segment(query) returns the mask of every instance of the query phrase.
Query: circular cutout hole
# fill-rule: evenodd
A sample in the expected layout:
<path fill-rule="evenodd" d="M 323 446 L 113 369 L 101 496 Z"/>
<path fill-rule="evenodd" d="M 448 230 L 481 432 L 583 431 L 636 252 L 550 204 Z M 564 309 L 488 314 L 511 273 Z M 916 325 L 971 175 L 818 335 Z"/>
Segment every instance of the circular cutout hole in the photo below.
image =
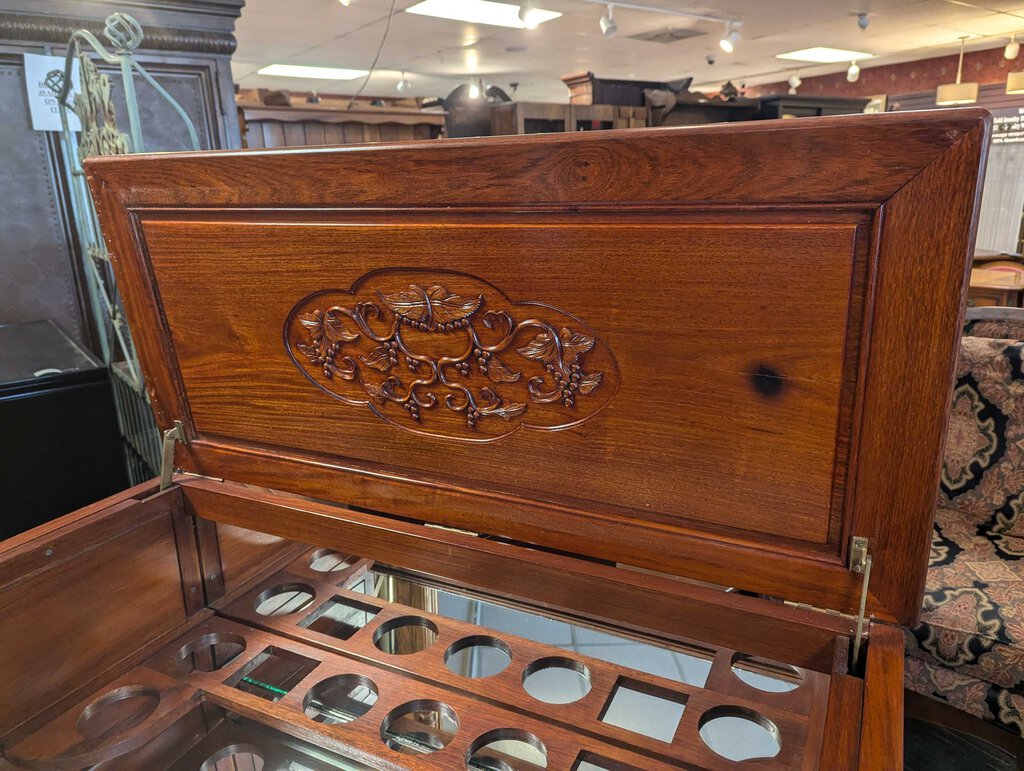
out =
<path fill-rule="evenodd" d="M 160 695 L 156 689 L 139 685 L 132 685 L 115 689 L 103 695 L 84 708 L 77 722 L 77 730 L 84 737 L 90 739 L 107 739 L 120 735 L 141 723 L 155 711 L 160 702 Z"/>
<path fill-rule="evenodd" d="M 471 636 L 459 640 L 451 645 L 446 652 L 444 658 L 446 666 L 454 673 L 468 678 L 487 678 L 498 674 L 507 668 L 511 661 L 511 650 L 507 644 L 496 638 L 487 636 Z"/>
<path fill-rule="evenodd" d="M 352 557 L 330 549 L 319 549 L 312 554 L 308 563 L 309 568 L 314 571 L 324 573 L 331 573 L 343 570 L 352 564 Z"/>
<path fill-rule="evenodd" d="M 246 649 L 245 638 L 235 634 L 214 632 L 203 635 L 185 644 L 177 653 L 176 660 L 179 669 L 186 674 L 197 671 L 210 672 L 220 669 L 232 661 Z"/>
<path fill-rule="evenodd" d="M 310 606 L 315 598 L 315 590 L 310 586 L 299 583 L 286 583 L 267 589 L 258 596 L 255 603 L 255 609 L 258 614 L 271 617 L 282 616 L 296 613 Z"/>
<path fill-rule="evenodd" d="M 259 754 L 258 748 L 250 744 L 233 744 L 219 750 L 209 757 L 200 767 L 199 771 L 234 771 L 235 769 L 249 771 L 262 771 L 265 765 L 265 761 Z"/>
<path fill-rule="evenodd" d="M 583 664 L 568 658 L 560 657 L 546 657 L 532 663 L 523 671 L 523 687 L 533 698 L 547 703 L 560 704 L 575 702 L 587 695 L 591 689 L 591 677 L 589 669 Z"/>
<path fill-rule="evenodd" d="M 700 735 L 705 744 L 715 753 L 729 760 L 736 761 L 758 758 L 773 758 L 781 751 L 781 738 L 777 726 L 765 717 L 751 710 L 733 706 L 723 706 L 710 709 L 702 715 L 698 726 Z"/>
<path fill-rule="evenodd" d="M 523 730 L 506 728 L 489 731 L 476 739 L 471 745 L 467 753 L 467 767 L 473 771 L 530 771 L 547 768 L 547 749 L 538 737 Z"/>
<path fill-rule="evenodd" d="M 794 667 L 769 660 L 739 653 L 733 656 L 732 663 L 732 671 L 735 676 L 747 685 L 759 690 L 769 692 L 786 692 L 794 690 L 802 684 L 803 679 L 801 673 Z"/>
<path fill-rule="evenodd" d="M 392 750 L 406 754 L 430 754 L 443 748 L 454 738 L 459 726 L 459 721 L 453 709 L 447 705 L 440 702 L 427 700 L 416 700 L 397 707 L 388 714 L 382 722 L 380 731 L 382 740 Z"/>
<path fill-rule="evenodd" d="M 307 692 L 303 702 L 304 713 L 314 721 L 326 724 L 349 723 L 366 714 L 377 701 L 378 693 L 375 683 L 368 678 L 354 674 L 346 674 L 328 678 L 318 683 Z"/>
<path fill-rule="evenodd" d="M 396 655 L 406 655 L 416 653 L 425 649 L 435 642 L 438 632 L 436 625 L 427 619 L 415 616 L 404 616 L 385 622 L 375 631 L 373 639 L 377 648 L 383 652 Z"/>

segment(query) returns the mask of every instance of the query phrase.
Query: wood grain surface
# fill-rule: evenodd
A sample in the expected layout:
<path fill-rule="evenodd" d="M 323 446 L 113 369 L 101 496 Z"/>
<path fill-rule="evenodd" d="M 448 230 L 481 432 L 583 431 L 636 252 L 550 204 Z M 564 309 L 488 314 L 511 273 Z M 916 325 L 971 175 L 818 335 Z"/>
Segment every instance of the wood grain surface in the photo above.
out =
<path fill-rule="evenodd" d="M 866 659 L 859 761 L 860 771 L 880 771 L 902 767 L 904 758 L 903 743 L 904 693 L 904 629 L 883 624 L 871 623 Z"/>
<path fill-rule="evenodd" d="M 868 537 L 875 562 L 868 606 L 879 616 L 911 623 L 919 610 L 938 466 L 989 125 L 983 110 L 961 110 L 688 129 L 444 142 L 319 150 L 141 157 L 91 161 L 88 170 L 161 426 L 182 419 L 193 441 L 176 455 L 184 469 L 742 588 L 848 612 L 857 608 L 860 581 L 845 568 L 850 536 Z M 413 399 L 416 365 L 433 373 Z M 462 362 L 459 345 L 488 349 Z M 602 380 L 585 394 L 581 379 L 596 372 Z"/>
<path fill-rule="evenodd" d="M 0 736 L 11 734 L 16 728 L 122 663 L 152 641 L 183 626 L 187 622 L 172 514 L 181 495 L 175 491 L 144 501 L 120 501 L 82 517 L 71 514 L 64 527 L 47 527 L 45 543 L 26 553 L 20 547 L 0 553 L 0 564 L 13 566 L 5 584 L 0 587 L 3 639 L 0 649 Z M 33 559 L 45 564 L 33 570 Z"/>

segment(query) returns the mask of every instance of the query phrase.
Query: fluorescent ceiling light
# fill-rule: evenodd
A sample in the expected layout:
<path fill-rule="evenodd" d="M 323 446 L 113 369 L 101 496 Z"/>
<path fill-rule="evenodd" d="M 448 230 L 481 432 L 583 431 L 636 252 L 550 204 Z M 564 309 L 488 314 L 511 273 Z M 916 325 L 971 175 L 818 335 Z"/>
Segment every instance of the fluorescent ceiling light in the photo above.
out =
<path fill-rule="evenodd" d="M 519 16 L 521 6 L 487 0 L 424 0 L 406 9 L 408 13 L 466 22 L 523 29 L 528 27 Z M 532 26 L 560 17 L 562 13 L 533 7 L 530 12 L 530 21 Z"/>
<path fill-rule="evenodd" d="M 834 63 L 872 58 L 874 56 L 868 53 L 824 47 L 814 47 L 777 55 L 776 58 L 817 63 Z"/>
<path fill-rule="evenodd" d="M 284 64 L 272 64 L 257 70 L 258 74 L 266 75 L 315 79 L 350 80 L 366 76 L 369 71 L 363 70 Z"/>

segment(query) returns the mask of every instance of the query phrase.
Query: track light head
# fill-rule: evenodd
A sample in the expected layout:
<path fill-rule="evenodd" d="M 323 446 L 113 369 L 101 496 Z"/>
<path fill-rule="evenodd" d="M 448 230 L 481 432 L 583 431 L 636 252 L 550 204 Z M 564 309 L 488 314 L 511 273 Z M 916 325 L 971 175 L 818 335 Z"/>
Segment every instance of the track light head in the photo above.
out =
<path fill-rule="evenodd" d="M 787 82 L 790 85 L 791 89 L 790 93 L 795 93 L 795 90 L 802 85 L 802 81 L 798 74 L 794 72 L 794 74 L 790 76 Z"/>
<path fill-rule="evenodd" d="M 732 53 L 740 38 L 740 34 L 738 29 L 734 25 L 728 24 L 726 27 L 726 32 L 724 37 L 719 42 L 720 48 L 727 53 Z"/>
<path fill-rule="evenodd" d="M 847 81 L 851 83 L 855 82 L 859 79 L 860 75 L 860 68 L 856 62 L 857 61 L 853 61 L 847 71 Z"/>
<path fill-rule="evenodd" d="M 613 17 L 613 4 L 609 4 L 607 7 L 607 14 L 600 19 L 599 26 L 602 33 L 605 37 L 612 37 L 617 33 L 618 29 L 617 24 Z"/>
<path fill-rule="evenodd" d="M 519 8 L 518 16 L 526 29 L 533 30 L 541 23 L 542 19 L 538 18 L 540 15 L 534 5 L 533 0 L 526 0 Z"/>

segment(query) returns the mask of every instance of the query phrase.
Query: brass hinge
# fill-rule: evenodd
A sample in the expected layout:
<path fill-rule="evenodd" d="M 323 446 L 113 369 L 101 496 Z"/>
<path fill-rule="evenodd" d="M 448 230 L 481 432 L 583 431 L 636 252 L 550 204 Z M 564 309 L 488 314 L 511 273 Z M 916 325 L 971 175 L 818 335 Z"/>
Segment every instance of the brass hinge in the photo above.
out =
<path fill-rule="evenodd" d="M 162 453 L 160 475 L 160 491 L 164 490 L 171 486 L 171 482 L 174 470 L 174 445 L 176 441 L 180 442 L 185 445 L 189 444 L 181 420 L 175 420 L 173 427 L 164 431 L 162 442 Z"/>
<path fill-rule="evenodd" d="M 789 607 L 796 608 L 802 610 L 810 611 L 844 619 L 855 622 L 856 618 L 854 615 L 845 613 L 829 608 L 823 608 L 806 603 L 787 600 L 782 600 L 783 604 Z"/>
<path fill-rule="evenodd" d="M 848 565 L 849 571 L 862 575 L 860 599 L 856 628 L 851 658 L 851 672 L 859 665 L 861 645 L 866 618 L 866 605 L 872 565 L 872 557 L 869 550 L 869 541 L 866 537 L 854 536 L 851 540 L 850 552 Z"/>

